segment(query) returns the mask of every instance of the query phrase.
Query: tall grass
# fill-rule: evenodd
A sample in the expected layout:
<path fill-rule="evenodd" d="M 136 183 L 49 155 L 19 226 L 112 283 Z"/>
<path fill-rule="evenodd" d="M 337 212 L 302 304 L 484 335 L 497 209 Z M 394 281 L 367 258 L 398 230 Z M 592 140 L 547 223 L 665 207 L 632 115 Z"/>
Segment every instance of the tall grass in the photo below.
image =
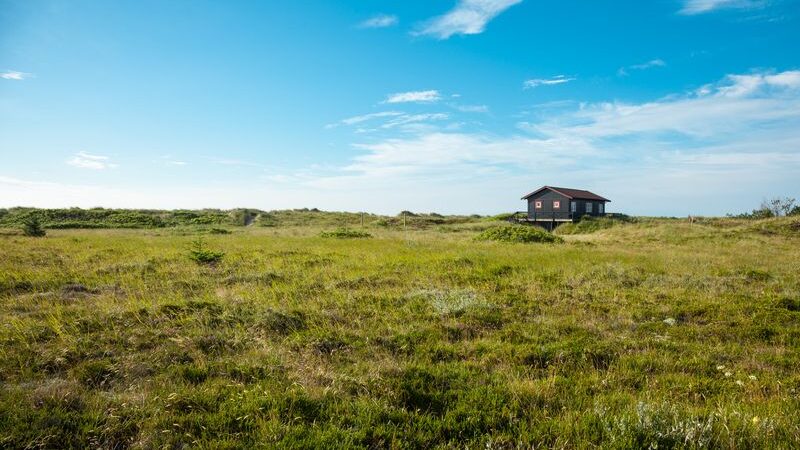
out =
<path fill-rule="evenodd" d="M 331 224 L 242 228 L 231 234 L 210 234 L 203 228 L 132 230 L 51 230 L 46 239 L 28 239 L 13 233 L 0 233 L 0 448 L 118 448 L 389 447 L 530 448 L 794 448 L 800 446 L 800 311 L 800 235 L 790 219 L 726 226 L 658 220 L 613 227 L 597 233 L 565 236 L 563 245 L 530 245 L 474 241 L 485 223 L 478 220 L 420 228 L 368 227 L 373 239 L 322 239 L 318 234 Z M 186 257 L 190 243 L 202 235 L 209 247 L 226 253 L 216 265 L 197 265 Z"/>

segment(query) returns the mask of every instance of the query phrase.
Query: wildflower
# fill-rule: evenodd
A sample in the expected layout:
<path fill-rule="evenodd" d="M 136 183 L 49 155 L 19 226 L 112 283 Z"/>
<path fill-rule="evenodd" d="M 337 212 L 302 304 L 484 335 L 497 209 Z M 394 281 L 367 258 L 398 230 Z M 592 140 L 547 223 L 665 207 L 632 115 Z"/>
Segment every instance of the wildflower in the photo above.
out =
<path fill-rule="evenodd" d="M 752 419 L 752 423 L 755 425 L 758 425 L 760 422 L 760 418 L 758 416 L 754 416 Z"/>
<path fill-rule="evenodd" d="M 672 326 L 676 324 L 676 319 L 670 317 L 663 320 L 664 323 L 670 326 Z"/>
<path fill-rule="evenodd" d="M 720 371 L 725 369 L 725 366 L 723 365 L 717 365 L 716 368 L 716 370 Z"/>
<path fill-rule="evenodd" d="M 729 377 L 733 375 L 732 374 L 731 372 L 725 372 L 724 375 L 725 377 Z"/>
<path fill-rule="evenodd" d="M 736 380 L 735 383 L 739 386 L 743 386 L 744 384 L 744 382 L 740 380 Z"/>
<path fill-rule="evenodd" d="M 749 375 L 748 378 L 753 381 L 756 381 L 757 379 L 758 378 L 754 375 Z"/>

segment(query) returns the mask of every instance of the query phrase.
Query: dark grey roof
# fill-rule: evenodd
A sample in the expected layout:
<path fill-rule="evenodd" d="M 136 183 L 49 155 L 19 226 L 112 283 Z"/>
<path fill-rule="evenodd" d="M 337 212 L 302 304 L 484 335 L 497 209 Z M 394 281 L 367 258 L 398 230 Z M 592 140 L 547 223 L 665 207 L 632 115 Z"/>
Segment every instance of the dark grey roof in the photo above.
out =
<path fill-rule="evenodd" d="M 610 200 L 586 190 L 568 188 L 564 188 L 548 186 L 544 186 L 522 197 L 522 199 L 527 199 L 539 193 L 544 190 L 550 190 L 563 195 L 571 199 L 592 200 L 610 202 Z"/>

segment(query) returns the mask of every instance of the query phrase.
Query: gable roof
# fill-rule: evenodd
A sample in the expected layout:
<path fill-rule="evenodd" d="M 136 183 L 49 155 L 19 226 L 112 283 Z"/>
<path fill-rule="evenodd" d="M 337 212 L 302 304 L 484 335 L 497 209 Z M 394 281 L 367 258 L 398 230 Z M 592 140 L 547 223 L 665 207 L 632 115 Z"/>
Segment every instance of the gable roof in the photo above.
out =
<path fill-rule="evenodd" d="M 590 200 L 610 202 L 610 200 L 589 191 L 577 189 L 546 186 L 545 186 L 532 192 L 521 198 L 523 199 L 527 199 L 539 193 L 544 190 L 550 190 L 563 195 L 571 199 Z"/>

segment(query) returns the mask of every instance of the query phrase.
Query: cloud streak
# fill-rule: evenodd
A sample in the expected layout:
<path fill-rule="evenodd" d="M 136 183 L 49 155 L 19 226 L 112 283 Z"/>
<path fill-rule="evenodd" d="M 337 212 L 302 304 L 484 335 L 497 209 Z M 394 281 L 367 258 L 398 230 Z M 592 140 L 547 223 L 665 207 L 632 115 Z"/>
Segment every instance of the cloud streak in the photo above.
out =
<path fill-rule="evenodd" d="M 422 91 L 413 91 L 400 93 L 396 93 L 388 95 L 384 103 L 394 104 L 401 103 L 430 103 L 440 101 L 441 96 L 438 90 L 426 90 Z"/>
<path fill-rule="evenodd" d="M 570 82 L 575 80 L 575 78 L 569 77 L 563 75 L 559 75 L 551 78 L 531 79 L 527 80 L 523 83 L 523 89 L 530 89 L 535 88 L 541 86 L 548 86 L 562 84 Z"/>
<path fill-rule="evenodd" d="M 429 35 L 441 39 L 447 39 L 454 35 L 472 35 L 481 33 L 485 30 L 487 23 L 509 8 L 521 2 L 523 0 L 461 0 L 454 8 L 445 14 L 434 18 L 426 22 L 416 31 L 411 34 L 418 35 Z"/>
<path fill-rule="evenodd" d="M 27 79 L 32 77 L 33 75 L 29 73 L 22 72 L 16 71 L 7 71 L 0 73 L 0 78 L 8 80 L 12 80 L 19 81 Z"/>
<path fill-rule="evenodd" d="M 689 15 L 694 15 L 712 12 L 722 9 L 751 9 L 763 6 L 763 1 L 751 0 L 684 0 L 684 6 L 679 12 L 680 14 Z"/>
<path fill-rule="evenodd" d="M 110 162 L 109 157 L 105 156 L 91 154 L 81 151 L 80 151 L 67 161 L 67 164 L 77 168 L 95 170 L 102 170 L 119 167 L 118 165 Z"/>
<path fill-rule="evenodd" d="M 633 70 L 639 71 L 657 67 L 666 67 L 666 62 L 661 59 L 654 59 L 647 62 L 640 64 L 631 65 L 626 67 L 623 67 L 618 70 L 618 75 L 623 76 L 628 75 L 628 71 Z"/>
<path fill-rule="evenodd" d="M 361 28 L 366 28 L 370 29 L 375 28 L 383 28 L 390 27 L 396 25 L 399 21 L 398 17 L 394 15 L 380 14 L 368 19 L 360 23 L 359 26 Z"/>

